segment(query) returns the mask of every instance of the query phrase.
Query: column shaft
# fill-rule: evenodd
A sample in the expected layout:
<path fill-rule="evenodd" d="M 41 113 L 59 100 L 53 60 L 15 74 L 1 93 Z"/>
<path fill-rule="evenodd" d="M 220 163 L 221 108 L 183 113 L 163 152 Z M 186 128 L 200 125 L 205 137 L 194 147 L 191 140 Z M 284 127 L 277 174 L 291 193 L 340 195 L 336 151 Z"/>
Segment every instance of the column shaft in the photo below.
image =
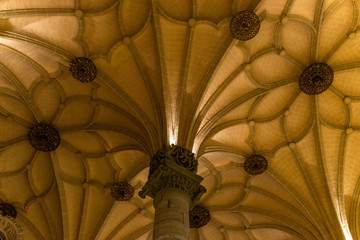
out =
<path fill-rule="evenodd" d="M 187 193 L 179 189 L 175 188 L 165 188 L 160 191 L 155 195 L 154 200 L 155 214 L 154 225 L 154 230 L 153 239 L 160 240 L 190 240 L 189 217 L 189 207 L 191 203 L 191 199 Z"/>

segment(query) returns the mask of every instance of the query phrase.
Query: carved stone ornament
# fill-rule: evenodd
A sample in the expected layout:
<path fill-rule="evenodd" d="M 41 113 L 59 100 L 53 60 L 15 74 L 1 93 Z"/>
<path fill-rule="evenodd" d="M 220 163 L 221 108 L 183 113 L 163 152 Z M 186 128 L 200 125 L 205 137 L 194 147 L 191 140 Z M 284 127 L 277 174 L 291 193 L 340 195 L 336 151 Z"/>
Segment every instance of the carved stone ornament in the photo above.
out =
<path fill-rule="evenodd" d="M 145 198 L 147 195 L 153 198 L 157 192 L 164 188 L 177 188 L 187 193 L 191 198 L 193 203 L 197 202 L 205 191 L 207 190 L 199 183 L 204 179 L 196 174 L 198 161 L 196 161 L 193 153 L 179 146 L 171 145 L 171 146 L 164 148 L 154 155 L 150 162 L 150 168 L 148 181 L 139 193 L 139 197 Z"/>
<path fill-rule="evenodd" d="M 42 123 L 41 123 L 32 127 L 29 131 L 27 135 L 29 142 L 31 146 L 40 151 L 46 152 L 50 152 L 56 150 L 60 143 L 60 138 L 59 134 L 56 129 L 46 124 Z"/>
<path fill-rule="evenodd" d="M 246 160 L 244 164 L 244 168 L 246 172 L 252 175 L 257 175 L 263 173 L 267 168 L 268 164 L 267 159 L 260 155 L 253 155 L 246 159 Z"/>
<path fill-rule="evenodd" d="M 131 185 L 124 181 L 122 182 L 118 182 L 113 184 L 111 188 L 111 196 L 117 201 L 127 201 L 131 199 L 133 197 L 134 193 L 134 189 Z"/>
<path fill-rule="evenodd" d="M 97 69 L 95 65 L 90 59 L 82 57 L 78 57 L 80 58 L 75 58 L 70 64 L 70 71 L 72 74 L 73 78 L 83 83 L 88 83 L 93 81 L 96 77 L 97 73 Z"/>
<path fill-rule="evenodd" d="M 23 230 L 20 225 L 20 224 L 17 223 L 16 220 L 10 217 L 4 217 L 0 215 L 0 235 L 1 239 L 6 240 L 23 240 Z"/>
<path fill-rule="evenodd" d="M 158 167 L 164 159 L 169 159 L 173 161 L 179 165 L 191 171 L 196 173 L 198 164 L 197 160 L 195 158 L 194 153 L 180 146 L 171 144 L 173 145 L 169 146 L 168 146 L 164 148 L 159 151 L 151 158 L 150 163 L 150 169 L 149 176 L 154 172 L 155 172 Z"/>
<path fill-rule="evenodd" d="M 15 207 L 11 204 L 3 202 L 1 202 L 0 205 L 0 213 L 1 215 L 6 217 L 7 216 L 11 216 L 9 217 L 16 218 L 17 216 L 17 211 Z"/>
<path fill-rule="evenodd" d="M 230 25 L 230 31 L 233 37 L 237 39 L 242 41 L 246 41 L 251 39 L 255 37 L 258 33 L 260 29 L 260 20 L 258 16 L 253 12 L 249 11 L 241 11 L 237 13 L 236 13 L 231 20 Z"/>
<path fill-rule="evenodd" d="M 203 207 L 199 206 L 194 206 L 194 208 L 189 212 L 189 216 L 190 228 L 199 228 L 204 226 L 209 222 L 210 218 L 210 214 L 208 210 Z"/>
<path fill-rule="evenodd" d="M 312 95 L 316 95 L 321 93 L 328 89 L 331 85 L 334 77 L 333 71 L 331 67 L 325 63 L 314 63 L 306 68 L 302 73 L 299 80 L 299 86 L 301 91 L 307 94 Z"/>

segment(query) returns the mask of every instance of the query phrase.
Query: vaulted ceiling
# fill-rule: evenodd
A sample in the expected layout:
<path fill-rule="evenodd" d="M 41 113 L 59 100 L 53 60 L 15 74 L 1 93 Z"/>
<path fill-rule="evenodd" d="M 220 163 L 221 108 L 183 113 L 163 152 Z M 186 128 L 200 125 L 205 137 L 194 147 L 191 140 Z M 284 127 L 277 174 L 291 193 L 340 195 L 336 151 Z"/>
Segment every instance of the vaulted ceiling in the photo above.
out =
<path fill-rule="evenodd" d="M 0 199 L 16 207 L 18 214 L 16 220 L 22 226 L 25 240 L 76 239 L 151 239 L 154 210 L 151 198 L 141 199 L 137 194 L 147 180 L 150 158 L 164 145 L 175 143 L 194 152 L 199 162 L 198 174 L 205 178 L 202 184 L 207 190 L 198 203 L 210 211 L 211 220 L 205 227 L 191 230 L 191 239 L 216 239 L 283 240 L 288 239 L 331 240 L 360 238 L 360 159 L 360 63 L 359 2 L 355 0 L 104 0 L 1 0 L 0 9 Z M 328 64 L 334 70 L 334 79 L 329 89 L 318 95 L 309 95 L 300 91 L 298 81 L 303 69 L 316 62 Z M 259 16 L 261 23 L 260 32 L 252 40 L 240 41 L 232 37 L 229 27 L 232 16 L 241 10 L 251 10 Z M 30 129 L 38 123 L 47 123 L 60 133 L 60 145 L 54 152 L 39 152 L 30 145 L 27 136 Z M 76 57 L 87 57 L 95 63 L 98 75 L 91 83 L 83 83 L 73 78 L 69 66 Z M 268 159 L 268 169 L 260 175 L 250 175 L 243 170 L 244 161 L 253 154 L 260 154 Z M 126 180 L 135 188 L 135 194 L 130 201 L 115 201 L 110 194 L 112 183 Z"/>

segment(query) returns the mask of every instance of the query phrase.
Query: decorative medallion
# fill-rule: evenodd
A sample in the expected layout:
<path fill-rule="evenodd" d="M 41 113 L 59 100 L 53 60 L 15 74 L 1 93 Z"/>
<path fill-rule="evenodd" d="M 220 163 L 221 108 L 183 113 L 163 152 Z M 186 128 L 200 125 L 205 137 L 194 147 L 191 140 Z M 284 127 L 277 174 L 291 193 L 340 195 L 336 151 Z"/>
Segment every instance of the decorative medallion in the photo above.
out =
<path fill-rule="evenodd" d="M 243 11 L 236 13 L 231 20 L 230 25 L 230 31 L 233 37 L 239 40 L 244 41 L 249 40 L 255 37 L 259 31 L 260 29 L 260 20 L 258 16 L 253 12 L 249 11 Z"/>
<path fill-rule="evenodd" d="M 332 83 L 334 76 L 333 71 L 331 67 L 325 63 L 314 63 L 306 68 L 302 73 L 299 80 L 299 86 L 301 91 L 307 94 L 312 95 L 316 95 L 321 93 L 328 89 Z"/>
<path fill-rule="evenodd" d="M 3 216 L 9 216 L 13 218 L 16 218 L 17 214 L 17 210 L 16 209 L 13 205 L 8 203 L 3 202 L 1 203 L 0 204 L 0 214 Z"/>
<path fill-rule="evenodd" d="M 95 79 L 97 74 L 97 70 L 95 65 L 90 59 L 82 57 L 78 57 L 80 58 L 75 58 L 70 64 L 70 71 L 72 74 L 73 78 L 83 83 L 87 83 L 91 82 Z"/>
<path fill-rule="evenodd" d="M 199 206 L 195 206 L 189 213 L 189 216 L 190 228 L 199 228 L 204 226 L 209 222 L 210 218 L 210 214 L 208 210 L 203 207 Z"/>
<path fill-rule="evenodd" d="M 134 189 L 131 185 L 124 181 L 122 182 L 118 182 L 113 184 L 111 188 L 111 196 L 117 201 L 125 201 L 129 200 L 133 197 L 134 193 Z"/>
<path fill-rule="evenodd" d="M 187 149 L 177 145 L 172 144 L 172 145 L 160 150 L 151 158 L 150 163 L 150 171 L 149 176 L 156 170 L 162 161 L 166 159 L 170 159 L 179 165 L 180 165 L 189 170 L 196 173 L 197 169 L 198 163 L 195 157 L 194 153 L 193 153 Z"/>
<path fill-rule="evenodd" d="M 260 155 L 253 155 L 246 159 L 246 160 L 244 164 L 244 168 L 246 172 L 252 175 L 257 175 L 263 173 L 267 168 L 268 164 L 267 159 Z"/>
<path fill-rule="evenodd" d="M 50 152 L 56 150 L 60 143 L 60 138 L 59 134 L 56 129 L 46 124 L 42 123 L 41 123 L 32 127 L 29 131 L 27 135 L 29 141 L 31 145 L 31 146 L 40 151 L 46 152 Z"/>

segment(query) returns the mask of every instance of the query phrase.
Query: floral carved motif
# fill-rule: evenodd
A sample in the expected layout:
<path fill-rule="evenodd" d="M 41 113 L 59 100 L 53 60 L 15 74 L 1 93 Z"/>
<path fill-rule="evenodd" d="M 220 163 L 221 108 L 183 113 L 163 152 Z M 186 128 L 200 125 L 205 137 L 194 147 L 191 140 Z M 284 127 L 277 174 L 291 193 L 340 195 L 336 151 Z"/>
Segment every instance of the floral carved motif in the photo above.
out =
<path fill-rule="evenodd" d="M 46 124 L 42 123 L 41 123 L 32 127 L 29 131 L 27 135 L 30 145 L 34 148 L 40 151 L 46 152 L 50 152 L 56 150 L 60 143 L 60 138 L 59 134 L 56 129 Z"/>
<path fill-rule="evenodd" d="M 242 11 L 237 13 L 236 13 L 231 20 L 230 25 L 230 31 L 233 37 L 237 39 L 242 41 L 246 41 L 251 39 L 255 37 L 258 33 L 260 29 L 260 20 L 258 16 L 254 13 L 250 11 Z"/>
<path fill-rule="evenodd" d="M 73 78 L 83 83 L 88 83 L 93 81 L 96 77 L 97 73 L 97 69 L 95 65 L 90 59 L 82 57 L 78 57 L 80 58 L 75 58 L 70 64 L 70 71 L 72 74 Z"/>
<path fill-rule="evenodd" d="M 257 175 L 262 173 L 267 169 L 268 163 L 265 157 L 264 157 L 260 155 L 253 155 L 246 159 L 246 160 L 244 164 L 244 168 L 246 172 L 252 175 Z"/>
<path fill-rule="evenodd" d="M 111 188 L 111 196 L 117 201 L 125 201 L 129 200 L 133 197 L 134 193 L 134 189 L 131 185 L 124 181 L 122 182 L 118 182 L 113 184 Z"/>
<path fill-rule="evenodd" d="M 316 95 L 321 93 L 328 89 L 331 85 L 333 81 L 334 76 L 333 71 L 331 67 L 325 63 L 314 63 L 306 68 L 302 73 L 299 80 L 299 86 L 301 91 L 307 94 L 312 95 Z"/>
<path fill-rule="evenodd" d="M 204 226 L 209 222 L 210 218 L 210 214 L 208 210 L 203 207 L 199 206 L 194 206 L 194 208 L 189 212 L 189 216 L 190 228 L 199 228 Z"/>

